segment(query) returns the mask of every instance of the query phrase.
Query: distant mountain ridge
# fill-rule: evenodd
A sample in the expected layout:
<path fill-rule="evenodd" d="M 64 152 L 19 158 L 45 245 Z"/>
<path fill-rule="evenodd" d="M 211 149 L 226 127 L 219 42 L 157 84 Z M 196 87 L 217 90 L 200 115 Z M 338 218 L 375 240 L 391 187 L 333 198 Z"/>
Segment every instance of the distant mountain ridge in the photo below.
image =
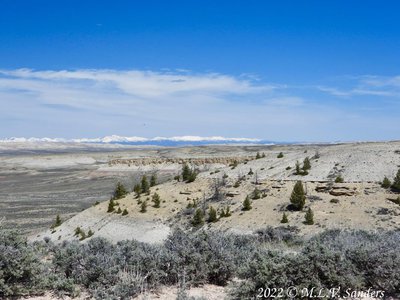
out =
<path fill-rule="evenodd" d="M 196 145 L 231 144 L 236 144 L 271 145 L 277 143 L 270 141 L 261 139 L 249 138 L 230 138 L 219 136 L 206 137 L 194 136 L 156 137 L 152 138 L 136 137 L 138 136 L 129 137 L 114 135 L 98 138 L 84 138 L 76 139 L 54 138 L 37 138 L 33 137 L 29 138 L 20 137 L 22 138 L 13 137 L 0 140 L 1 143 L 38 143 L 42 142 L 53 143 L 79 143 L 102 144 L 140 145 L 171 146 Z"/>

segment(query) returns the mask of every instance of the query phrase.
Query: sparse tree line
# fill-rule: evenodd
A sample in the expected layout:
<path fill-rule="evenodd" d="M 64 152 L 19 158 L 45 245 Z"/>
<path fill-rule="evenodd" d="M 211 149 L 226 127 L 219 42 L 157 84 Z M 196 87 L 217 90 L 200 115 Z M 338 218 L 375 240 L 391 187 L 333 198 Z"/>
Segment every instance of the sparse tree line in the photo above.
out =
<path fill-rule="evenodd" d="M 0 231 L 0 298 L 15 296 L 40 295 L 47 291 L 53 292 L 57 295 L 74 297 L 85 291 L 96 299 L 126 299 L 137 296 L 144 291 L 155 290 L 163 285 L 178 285 L 183 276 L 187 286 L 196 286 L 209 283 L 227 287 L 229 294 L 228 299 L 252 299 L 259 288 L 268 286 L 329 288 L 336 286 L 361 290 L 384 290 L 386 296 L 399 297 L 400 286 L 400 231 L 367 233 L 363 231 L 350 231 L 328 230 L 310 239 L 299 238 L 296 229 L 290 227 L 268 228 L 257 231 L 255 235 L 235 235 L 215 231 L 211 232 L 204 231 L 186 232 L 176 229 L 162 245 L 153 245 L 132 241 L 123 241 L 113 244 L 104 239 L 94 237 L 86 243 L 66 242 L 56 245 L 49 241 L 30 244 L 15 232 Z"/>

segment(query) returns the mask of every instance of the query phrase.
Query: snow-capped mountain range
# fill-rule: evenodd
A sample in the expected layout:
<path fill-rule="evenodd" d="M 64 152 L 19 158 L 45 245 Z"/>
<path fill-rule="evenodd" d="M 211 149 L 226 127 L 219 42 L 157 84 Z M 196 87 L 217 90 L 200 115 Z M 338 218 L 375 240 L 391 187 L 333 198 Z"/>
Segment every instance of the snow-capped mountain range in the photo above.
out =
<path fill-rule="evenodd" d="M 169 146 L 192 145 L 226 144 L 274 144 L 273 142 L 265 140 L 252 138 L 230 138 L 218 136 L 207 137 L 193 136 L 158 137 L 151 138 L 137 137 L 136 136 L 128 137 L 114 135 L 98 138 L 84 138 L 76 139 L 54 138 L 37 138 L 33 137 L 29 138 L 20 137 L 16 137 L 1 139 L 0 143 L 39 143 L 43 142 L 50 143 L 69 143 L 112 144 L 135 145 L 152 145 Z"/>

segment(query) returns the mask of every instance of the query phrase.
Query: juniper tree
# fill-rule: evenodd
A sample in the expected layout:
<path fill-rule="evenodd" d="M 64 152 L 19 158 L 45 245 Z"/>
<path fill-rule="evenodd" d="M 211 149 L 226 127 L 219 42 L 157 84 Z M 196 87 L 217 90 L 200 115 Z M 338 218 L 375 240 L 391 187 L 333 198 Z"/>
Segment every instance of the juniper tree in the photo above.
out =
<path fill-rule="evenodd" d="M 256 158 L 256 159 L 260 159 L 261 157 L 260 153 L 258 152 L 257 151 Z"/>
<path fill-rule="evenodd" d="M 242 210 L 244 211 L 248 211 L 252 209 L 251 202 L 249 196 L 246 196 L 245 200 L 243 202 L 243 206 Z"/>
<path fill-rule="evenodd" d="M 217 215 L 217 211 L 211 206 L 210 205 L 208 216 L 208 222 L 217 222 L 218 220 Z"/>
<path fill-rule="evenodd" d="M 290 201 L 295 209 L 301 211 L 303 208 L 305 204 L 305 200 L 306 198 L 302 182 L 301 181 L 297 181 L 295 185 L 291 194 Z"/>
<path fill-rule="evenodd" d="M 300 175 L 301 173 L 300 163 L 297 161 L 296 162 L 295 169 L 295 173 L 296 175 Z"/>
<path fill-rule="evenodd" d="M 254 173 L 251 167 L 248 173 L 248 175 L 253 175 Z"/>
<path fill-rule="evenodd" d="M 141 193 L 148 193 L 149 191 L 149 184 L 147 178 L 147 177 L 145 174 L 143 177 L 142 175 L 141 184 Z"/>
<path fill-rule="evenodd" d="M 311 208 L 309 208 L 306 213 L 305 216 L 305 222 L 303 222 L 307 225 L 313 225 L 314 223 L 314 214 Z"/>
<path fill-rule="evenodd" d="M 303 168 L 301 168 L 305 171 L 310 170 L 311 168 L 311 164 L 309 158 L 310 157 L 306 157 L 303 162 Z"/>
<path fill-rule="evenodd" d="M 192 221 L 192 225 L 196 227 L 202 226 L 204 223 L 204 214 L 202 209 L 198 208 L 195 212 Z"/>
<path fill-rule="evenodd" d="M 261 157 L 264 158 L 266 157 L 265 153 L 263 152 Z"/>
<path fill-rule="evenodd" d="M 86 236 L 90 237 L 94 235 L 94 232 L 90 229 L 89 228 L 88 235 Z"/>
<path fill-rule="evenodd" d="M 136 185 L 135 183 L 133 190 L 135 193 L 137 198 L 140 197 L 140 196 L 142 189 L 140 184 L 138 182 Z"/>
<path fill-rule="evenodd" d="M 396 176 L 393 181 L 392 188 L 397 189 L 395 190 L 400 190 L 400 169 L 399 169 L 396 175 Z"/>
<path fill-rule="evenodd" d="M 122 213 L 122 216 L 128 215 L 128 212 L 126 208 L 125 208 Z"/>
<path fill-rule="evenodd" d="M 259 189 L 255 188 L 252 194 L 252 199 L 257 200 L 255 199 L 260 199 L 261 197 L 261 193 Z"/>
<path fill-rule="evenodd" d="M 155 208 L 159 208 L 160 206 L 161 201 L 160 197 L 158 193 L 154 193 L 154 195 L 152 197 L 152 202 L 154 203 L 153 207 Z"/>
<path fill-rule="evenodd" d="M 116 213 L 119 214 L 123 213 L 122 212 L 121 208 L 119 206 L 118 209 Z"/>
<path fill-rule="evenodd" d="M 344 181 L 343 177 L 340 175 L 336 177 L 335 182 L 336 183 L 343 183 Z"/>
<path fill-rule="evenodd" d="M 182 181 L 186 181 L 188 180 L 191 173 L 191 171 L 187 163 L 183 163 L 185 164 L 182 167 L 182 171 L 181 175 L 182 177 Z"/>
<path fill-rule="evenodd" d="M 126 195 L 129 194 L 124 186 L 124 185 L 119 182 L 118 182 L 115 189 L 113 194 L 113 198 L 117 200 L 122 198 Z"/>
<path fill-rule="evenodd" d="M 384 188 L 386 189 L 390 188 L 391 184 L 391 181 L 385 176 L 383 180 L 381 185 L 383 189 Z"/>
<path fill-rule="evenodd" d="M 141 204 L 141 207 L 140 212 L 143 213 L 147 212 L 147 201 L 143 201 Z"/>
<path fill-rule="evenodd" d="M 281 218 L 281 223 L 288 223 L 289 221 L 287 216 L 286 213 L 283 213 L 282 220 Z"/>
<path fill-rule="evenodd" d="M 109 213 L 114 212 L 116 204 L 113 198 L 111 198 L 109 202 L 107 212 Z"/>
<path fill-rule="evenodd" d="M 278 158 L 283 158 L 284 156 L 283 152 L 280 152 L 277 157 Z"/>
<path fill-rule="evenodd" d="M 150 187 L 152 187 L 156 185 L 157 185 L 157 176 L 156 174 L 152 174 L 150 180 Z"/>
<path fill-rule="evenodd" d="M 62 220 L 59 214 L 56 216 L 56 218 L 54 224 L 50 227 L 53 228 L 60 226 L 62 224 Z"/>

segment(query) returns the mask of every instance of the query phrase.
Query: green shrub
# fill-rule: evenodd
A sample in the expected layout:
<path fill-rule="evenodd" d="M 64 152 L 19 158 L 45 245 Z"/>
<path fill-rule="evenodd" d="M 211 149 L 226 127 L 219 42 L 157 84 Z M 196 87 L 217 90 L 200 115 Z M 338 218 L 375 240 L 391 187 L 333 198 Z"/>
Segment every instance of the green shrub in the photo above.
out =
<path fill-rule="evenodd" d="M 278 158 L 283 158 L 284 156 L 283 152 L 280 152 L 277 157 Z"/>
<path fill-rule="evenodd" d="M 158 193 L 154 193 L 154 195 L 152 197 L 152 202 L 154 203 L 153 206 L 155 208 L 160 208 L 161 199 Z"/>
<path fill-rule="evenodd" d="M 340 175 L 336 177 L 335 182 L 336 183 L 343 183 L 344 181 L 343 177 Z"/>
<path fill-rule="evenodd" d="M 141 204 L 140 208 L 140 212 L 143 213 L 147 212 L 147 201 L 143 201 Z"/>
<path fill-rule="evenodd" d="M 61 225 L 62 224 L 62 220 L 59 214 L 56 216 L 56 218 L 52 226 L 50 227 L 53 229 Z"/>
<path fill-rule="evenodd" d="M 128 215 L 128 210 L 125 208 L 122 213 L 122 216 Z"/>
<path fill-rule="evenodd" d="M 210 223 L 216 222 L 218 221 L 217 212 L 211 205 L 209 208 L 208 216 L 208 220 L 206 220 Z"/>

